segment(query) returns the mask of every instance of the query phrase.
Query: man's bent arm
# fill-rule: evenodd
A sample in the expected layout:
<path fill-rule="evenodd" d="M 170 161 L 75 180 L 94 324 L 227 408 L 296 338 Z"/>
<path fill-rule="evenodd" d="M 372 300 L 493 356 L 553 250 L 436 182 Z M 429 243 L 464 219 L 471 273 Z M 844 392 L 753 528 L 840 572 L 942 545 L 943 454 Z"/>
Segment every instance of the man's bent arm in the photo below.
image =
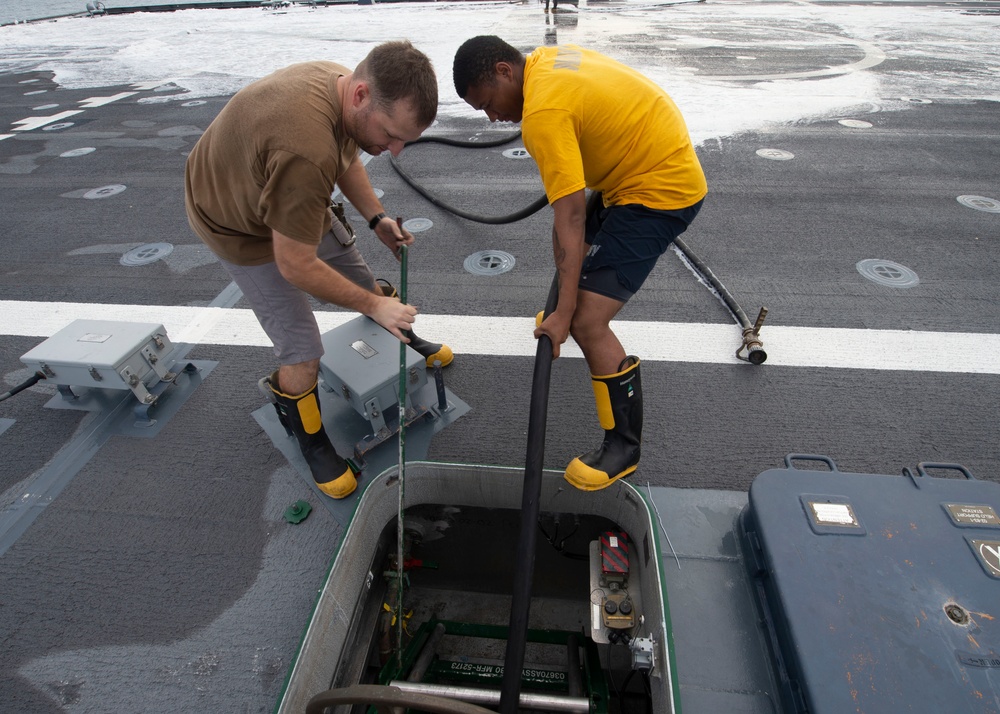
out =
<path fill-rule="evenodd" d="M 381 297 L 356 285 L 317 257 L 316 246 L 302 243 L 273 230 L 273 244 L 276 264 L 283 277 L 295 286 L 319 299 L 356 311 L 373 319 L 402 341 L 409 342 L 400 331 L 411 328 L 417 309 L 410 305 L 404 305 L 394 298 Z"/>
<path fill-rule="evenodd" d="M 557 357 L 559 353 L 559 346 L 567 339 L 573 315 L 576 309 L 579 278 L 586 249 L 585 234 L 586 201 L 585 192 L 581 190 L 557 200 L 552 205 L 554 212 L 553 235 L 553 252 L 555 265 L 559 276 L 559 295 L 557 308 L 536 332 L 536 337 L 543 333 L 547 334 L 553 342 L 553 355 Z"/>
<path fill-rule="evenodd" d="M 364 166 L 356 155 L 347 171 L 342 174 L 337 183 L 344 195 L 367 222 L 380 213 L 384 213 L 384 208 L 375 194 Z M 385 223 L 384 218 L 373 229 L 378 237 L 393 253 L 399 259 L 399 246 L 413 244 L 413 235 L 397 226 L 395 220 Z"/>
<path fill-rule="evenodd" d="M 365 168 L 358 155 L 356 155 L 347 170 L 337 179 L 337 184 L 346 198 L 362 216 L 367 223 L 377 214 L 385 211 L 375 193 Z"/>

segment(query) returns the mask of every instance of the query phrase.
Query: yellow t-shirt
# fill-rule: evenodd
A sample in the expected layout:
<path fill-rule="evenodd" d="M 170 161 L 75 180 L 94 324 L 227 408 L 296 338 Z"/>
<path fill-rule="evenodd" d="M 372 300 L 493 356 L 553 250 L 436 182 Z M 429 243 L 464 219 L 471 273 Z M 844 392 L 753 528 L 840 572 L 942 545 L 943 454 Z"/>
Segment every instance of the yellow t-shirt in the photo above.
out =
<path fill-rule="evenodd" d="M 344 133 L 340 100 L 336 88 L 337 78 L 350 72 L 347 68 L 331 62 L 317 61 L 291 65 L 245 87 L 233 96 L 195 145 L 186 163 L 186 205 L 190 226 L 220 258 L 239 265 L 258 265 L 273 261 L 272 230 L 301 242 L 317 245 L 331 225 L 330 198 L 337 181 L 357 154 L 358 145 Z"/>
<path fill-rule="evenodd" d="M 571 45 L 538 48 L 527 57 L 524 71 L 522 133 L 526 148 L 537 163 L 549 203 L 585 188 L 603 192 L 605 205 L 639 204 L 653 209 L 674 210 L 691 206 L 707 195 L 707 184 L 680 111 L 664 90 L 639 72 L 594 51 Z"/>

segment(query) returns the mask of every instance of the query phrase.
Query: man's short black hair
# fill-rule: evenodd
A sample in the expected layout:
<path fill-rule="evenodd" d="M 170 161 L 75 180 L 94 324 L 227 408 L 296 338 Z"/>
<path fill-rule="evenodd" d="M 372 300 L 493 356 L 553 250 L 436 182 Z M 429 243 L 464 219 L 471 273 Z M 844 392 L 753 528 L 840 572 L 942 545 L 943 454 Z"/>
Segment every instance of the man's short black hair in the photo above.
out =
<path fill-rule="evenodd" d="M 471 87 L 495 83 L 495 67 L 498 62 L 507 62 L 515 66 L 523 66 L 524 58 L 521 52 L 497 36 L 484 35 L 471 38 L 463 43 L 456 53 L 453 66 L 453 76 L 457 94 L 464 99 Z"/>

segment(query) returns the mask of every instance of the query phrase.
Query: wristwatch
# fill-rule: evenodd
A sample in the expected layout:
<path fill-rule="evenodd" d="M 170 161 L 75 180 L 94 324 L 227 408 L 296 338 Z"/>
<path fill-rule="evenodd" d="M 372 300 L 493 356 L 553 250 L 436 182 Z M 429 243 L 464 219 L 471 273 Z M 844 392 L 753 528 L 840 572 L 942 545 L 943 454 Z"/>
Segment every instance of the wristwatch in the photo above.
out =
<path fill-rule="evenodd" d="M 374 231 L 379 222 L 383 219 L 387 217 L 386 213 L 382 212 L 378 212 L 369 222 L 369 228 Z"/>

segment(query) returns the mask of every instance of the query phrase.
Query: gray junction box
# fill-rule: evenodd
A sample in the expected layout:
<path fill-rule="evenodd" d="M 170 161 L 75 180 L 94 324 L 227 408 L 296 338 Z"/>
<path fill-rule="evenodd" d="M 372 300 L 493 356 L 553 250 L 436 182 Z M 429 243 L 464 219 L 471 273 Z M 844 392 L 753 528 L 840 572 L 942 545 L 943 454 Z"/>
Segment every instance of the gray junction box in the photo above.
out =
<path fill-rule="evenodd" d="M 400 356 L 400 343 L 394 336 L 368 317 L 360 316 L 321 335 L 324 353 L 320 363 L 320 373 L 326 390 L 340 395 L 361 415 L 371 422 L 375 433 L 386 427 L 384 413 L 398 404 Z M 418 352 L 406 346 L 406 396 L 412 407 L 414 395 L 427 384 L 425 359 Z"/>
<path fill-rule="evenodd" d="M 171 361 L 166 359 L 174 348 L 162 324 L 96 320 L 75 320 L 21 357 L 22 362 L 61 387 L 81 387 L 123 390 L 131 390 L 142 404 L 152 404 L 157 398 L 146 389 L 160 381 L 170 381 L 176 376 L 170 371 Z"/>

